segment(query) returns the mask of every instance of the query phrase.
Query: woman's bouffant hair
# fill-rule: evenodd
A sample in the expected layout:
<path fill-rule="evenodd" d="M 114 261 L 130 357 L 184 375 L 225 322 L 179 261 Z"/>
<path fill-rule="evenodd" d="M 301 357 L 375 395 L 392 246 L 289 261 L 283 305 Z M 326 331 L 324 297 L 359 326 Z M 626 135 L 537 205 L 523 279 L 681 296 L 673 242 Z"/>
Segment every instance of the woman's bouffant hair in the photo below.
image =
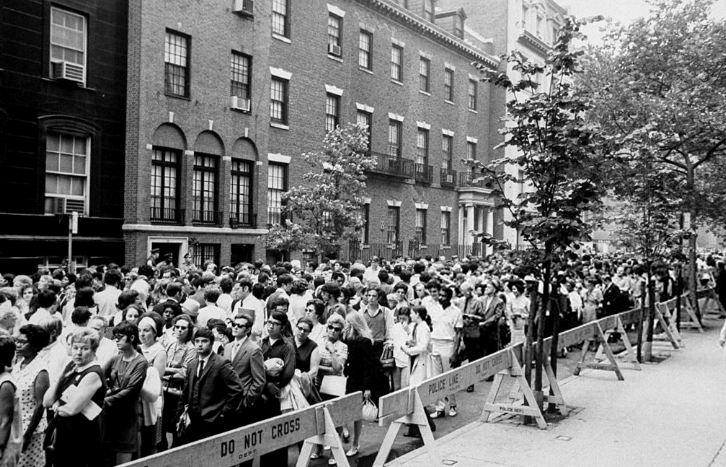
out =
<path fill-rule="evenodd" d="M 89 344 L 93 352 L 95 353 L 99 346 L 101 337 L 98 332 L 93 329 L 85 327 L 79 327 L 70 332 L 69 344 L 78 343 Z M 118 333 L 118 326 L 114 329 L 114 333 Z M 136 335 L 138 341 L 138 329 Z M 130 323 L 124 323 L 135 326 Z"/>

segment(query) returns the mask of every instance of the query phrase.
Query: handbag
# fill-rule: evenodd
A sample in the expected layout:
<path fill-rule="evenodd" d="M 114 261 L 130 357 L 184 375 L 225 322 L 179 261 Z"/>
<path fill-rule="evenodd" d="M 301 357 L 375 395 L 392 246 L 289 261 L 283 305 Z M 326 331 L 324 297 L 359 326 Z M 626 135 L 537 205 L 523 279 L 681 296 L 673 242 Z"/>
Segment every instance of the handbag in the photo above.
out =
<path fill-rule="evenodd" d="M 373 403 L 369 397 L 364 399 L 362 410 L 362 420 L 370 422 L 375 422 L 378 417 L 378 410 L 377 406 Z"/>
<path fill-rule="evenodd" d="M 54 415 L 49 418 L 46 429 L 44 433 L 43 445 L 43 449 L 50 454 L 55 450 L 56 433 L 56 429 L 58 422 L 58 415 Z"/>
<path fill-rule="evenodd" d="M 191 423 L 191 420 L 188 412 L 189 410 L 189 406 L 188 404 L 184 406 L 184 410 L 179 419 L 176 426 L 176 433 L 179 438 L 182 438 L 186 432 L 188 428 Z"/>
<path fill-rule="evenodd" d="M 391 369 L 395 368 L 395 361 L 393 347 L 391 344 L 385 344 L 380 359 L 381 366 L 384 370 L 387 369 Z"/>
<path fill-rule="evenodd" d="M 337 397 L 345 395 L 346 391 L 346 387 L 347 379 L 345 376 L 331 375 L 325 375 L 322 380 L 320 388 L 318 393 Z"/>
<path fill-rule="evenodd" d="M 143 401 L 150 403 L 154 403 L 160 396 L 162 387 L 161 384 L 161 379 L 158 372 L 155 367 L 149 366 L 147 369 L 147 373 L 142 387 L 140 396 Z"/>

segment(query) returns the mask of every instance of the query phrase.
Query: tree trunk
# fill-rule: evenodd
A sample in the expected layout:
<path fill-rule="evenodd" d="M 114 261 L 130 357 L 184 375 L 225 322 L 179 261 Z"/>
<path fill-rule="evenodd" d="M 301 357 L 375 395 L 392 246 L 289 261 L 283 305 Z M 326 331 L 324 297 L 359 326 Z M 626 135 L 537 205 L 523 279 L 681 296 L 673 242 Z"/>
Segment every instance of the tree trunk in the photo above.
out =
<path fill-rule="evenodd" d="M 557 281 L 553 283 L 553 294 L 554 300 L 551 309 L 553 323 L 552 330 L 552 336 L 550 352 L 550 361 L 553 373 L 556 377 L 557 373 L 559 332 L 560 318 L 560 313 L 566 306 L 559 292 L 560 283 Z M 548 413 L 557 413 L 557 404 L 553 403 L 548 403 Z M 554 395 L 551 382 L 549 394 Z"/>
<path fill-rule="evenodd" d="M 652 361 L 652 350 L 654 330 L 655 310 L 655 285 L 652 276 L 652 272 L 649 264 L 649 272 L 647 285 L 648 299 L 648 323 L 646 341 L 644 348 L 644 361 Z"/>
<path fill-rule="evenodd" d="M 547 311 L 550 304 L 550 283 L 552 246 L 548 243 L 545 247 L 545 256 L 543 276 L 543 290 L 541 304 L 538 310 L 537 337 L 537 342 L 535 362 L 535 376 L 534 395 L 541 411 L 543 408 L 543 380 L 542 376 L 543 368 L 543 362 L 546 357 L 544 353 L 544 342 Z"/>
<path fill-rule="evenodd" d="M 639 363 L 643 363 L 643 354 L 642 350 L 643 346 L 643 328 L 645 313 L 645 293 L 646 287 L 644 281 L 640 277 L 642 296 L 641 294 L 640 312 L 638 317 L 638 321 L 636 327 L 637 337 L 636 335 L 637 343 L 637 360 Z"/>

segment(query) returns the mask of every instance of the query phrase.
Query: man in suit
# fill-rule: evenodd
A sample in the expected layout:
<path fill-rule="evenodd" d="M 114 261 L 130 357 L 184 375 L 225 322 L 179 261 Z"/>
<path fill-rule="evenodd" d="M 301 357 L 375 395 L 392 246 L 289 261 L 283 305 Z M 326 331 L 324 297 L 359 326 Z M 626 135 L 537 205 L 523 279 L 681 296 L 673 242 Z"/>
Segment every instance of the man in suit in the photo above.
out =
<path fill-rule="evenodd" d="M 197 356 L 189 365 L 185 384 L 177 409 L 177 420 L 182 414 L 188 404 L 188 412 L 191 422 L 185 434 L 179 441 L 179 446 L 224 432 L 234 427 L 233 423 L 242 393 L 242 385 L 230 362 L 213 352 L 214 335 L 210 329 L 202 328 L 197 331 L 194 340 Z"/>
<path fill-rule="evenodd" d="M 504 312 L 504 302 L 497 296 L 501 289 L 500 282 L 496 279 L 492 279 L 485 284 L 484 293 L 480 299 L 483 311 L 483 318 L 479 324 L 484 355 L 489 355 L 499 350 L 499 334 L 498 323 Z"/>
<path fill-rule="evenodd" d="M 602 276 L 603 286 L 603 314 L 605 317 L 625 310 L 621 310 L 622 301 L 621 296 L 621 291 L 618 286 L 614 283 L 609 275 L 605 274 Z"/>
<path fill-rule="evenodd" d="M 253 319 L 249 314 L 241 313 L 235 316 L 232 327 L 232 333 L 234 341 L 226 345 L 224 353 L 225 357 L 229 359 L 235 372 L 241 381 L 242 393 L 236 422 L 236 426 L 244 426 L 257 421 L 261 419 L 258 402 L 266 383 L 266 377 L 262 352 L 257 343 L 249 337 L 253 326 Z"/>

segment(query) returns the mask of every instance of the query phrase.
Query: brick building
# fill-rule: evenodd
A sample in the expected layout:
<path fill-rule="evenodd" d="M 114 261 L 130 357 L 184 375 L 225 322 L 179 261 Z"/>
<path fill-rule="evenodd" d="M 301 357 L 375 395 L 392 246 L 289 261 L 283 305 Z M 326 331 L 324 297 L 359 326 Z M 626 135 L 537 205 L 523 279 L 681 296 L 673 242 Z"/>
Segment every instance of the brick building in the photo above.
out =
<path fill-rule="evenodd" d="M 496 69 L 500 61 L 491 55 L 491 44 L 464 36 L 465 11 L 435 11 L 432 1 L 351 0 L 311 1 L 277 0 L 230 0 L 225 2 L 178 0 L 171 9 L 165 1 L 132 2 L 129 14 L 129 64 L 126 156 L 127 166 L 124 234 L 127 263 L 140 263 L 154 246 L 177 258 L 190 251 L 197 265 L 208 259 L 224 264 L 276 255 L 263 249 L 267 225 L 280 221 L 281 192 L 302 183 L 301 175 L 308 170 L 298 154 L 319 149 L 326 131 L 336 125 L 355 121 L 369 124 L 371 148 L 379 163 L 367 180 L 370 198 L 363 214 L 367 221 L 360 253 L 457 254 L 459 245 L 471 244 L 469 229 L 494 229 L 495 221 L 487 190 L 473 184 L 460 160 L 466 157 L 488 158 L 499 137 L 496 128 L 503 110 L 504 94 L 476 78 L 473 60 Z M 460 203 L 463 198 L 487 199 L 487 210 Z"/>
<path fill-rule="evenodd" d="M 19 2 L 4 2 L 0 10 L 0 168 L 0 272 L 33 273 L 39 266 L 52 267 L 60 265 L 68 255 L 68 221 L 72 212 L 80 213 L 78 233 L 74 238 L 72 256 L 77 265 L 97 264 L 123 260 L 124 254 L 122 233 L 124 161 L 127 18 L 128 2 L 115 0 L 84 1 L 78 0 L 27 0 Z"/>

